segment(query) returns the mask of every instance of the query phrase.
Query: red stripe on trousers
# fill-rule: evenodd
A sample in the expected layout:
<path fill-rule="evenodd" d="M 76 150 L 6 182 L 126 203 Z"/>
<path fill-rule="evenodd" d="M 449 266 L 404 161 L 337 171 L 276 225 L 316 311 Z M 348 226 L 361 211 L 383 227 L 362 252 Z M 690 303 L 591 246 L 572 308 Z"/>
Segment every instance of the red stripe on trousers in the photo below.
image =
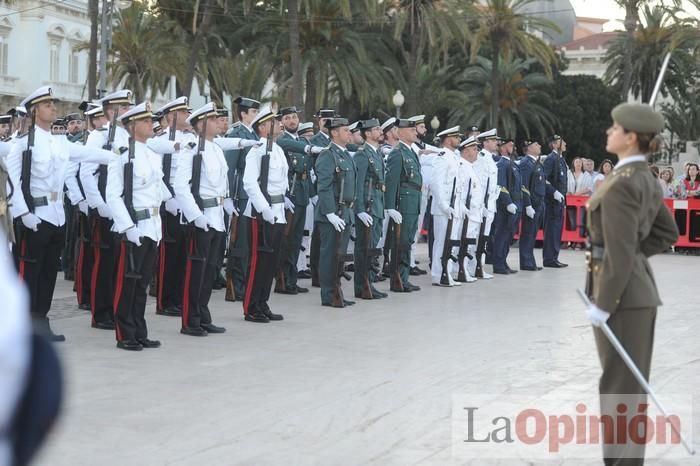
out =
<path fill-rule="evenodd" d="M 25 262 L 23 259 L 26 253 L 26 240 L 23 239 L 21 243 L 20 251 L 19 270 L 19 275 L 21 279 L 24 279 L 25 269 Z"/>
<path fill-rule="evenodd" d="M 251 254 L 248 277 L 246 287 L 245 295 L 243 304 L 244 314 L 246 316 L 249 312 L 249 308 L 257 263 L 258 233 L 258 220 L 254 218 L 251 221 L 251 236 L 252 240 L 251 245 Z"/>
<path fill-rule="evenodd" d="M 186 269 L 185 273 L 184 288 L 182 311 L 182 328 L 188 328 L 189 307 L 190 287 L 192 262 L 191 257 L 193 250 L 195 238 L 193 234 L 188 249 L 188 255 Z"/>
<path fill-rule="evenodd" d="M 163 290 L 164 284 L 165 262 L 166 251 L 165 248 L 165 242 L 163 238 L 161 238 L 160 246 L 159 267 L 159 273 L 157 283 L 158 290 L 157 291 L 157 310 L 163 310 Z"/>
<path fill-rule="evenodd" d="M 82 271 L 84 259 L 84 242 L 80 241 L 79 253 L 78 255 L 77 264 L 75 265 L 76 273 L 76 287 L 78 304 L 83 304 L 82 299 L 83 275 Z"/>
<path fill-rule="evenodd" d="M 98 219 L 95 225 L 95 232 L 93 236 L 94 246 L 93 244 L 94 258 L 93 269 L 91 279 L 91 309 L 92 323 L 95 323 L 96 301 L 96 294 L 97 281 L 99 274 L 99 270 L 101 259 L 101 253 L 100 246 L 101 240 L 100 219 Z"/>
<path fill-rule="evenodd" d="M 117 279 L 113 301 L 114 317 L 117 341 L 122 341 L 122 336 L 117 317 L 117 311 L 120 300 L 123 287 L 126 257 L 126 244 L 123 240 L 121 243 L 119 260 L 117 272 Z"/>

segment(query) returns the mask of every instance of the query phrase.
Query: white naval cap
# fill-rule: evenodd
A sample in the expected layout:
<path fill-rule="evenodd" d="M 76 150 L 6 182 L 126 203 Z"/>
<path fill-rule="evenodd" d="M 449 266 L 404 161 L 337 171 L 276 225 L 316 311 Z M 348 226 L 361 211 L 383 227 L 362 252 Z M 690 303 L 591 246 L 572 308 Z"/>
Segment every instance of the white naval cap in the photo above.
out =
<path fill-rule="evenodd" d="M 424 123 L 425 121 L 425 115 L 416 115 L 409 118 L 408 119 L 408 120 L 413 121 L 416 125 L 420 123 Z"/>
<path fill-rule="evenodd" d="M 130 122 L 142 119 L 151 118 L 152 116 L 151 110 L 151 106 L 150 102 L 146 101 L 140 104 L 133 107 L 118 117 L 118 120 L 123 124 L 127 124 Z"/>
<path fill-rule="evenodd" d="M 477 137 L 477 139 L 482 140 L 498 139 L 497 138 L 497 130 L 498 129 L 494 128 L 493 129 L 480 133 Z"/>
<path fill-rule="evenodd" d="M 34 91 L 21 102 L 20 106 L 27 108 L 31 107 L 31 106 L 41 102 L 50 100 L 57 101 L 58 99 L 54 97 L 52 88 L 49 86 L 42 86 Z"/>
<path fill-rule="evenodd" d="M 218 117 L 217 109 L 214 102 L 209 102 L 203 106 L 198 109 L 193 111 L 187 119 L 187 123 L 193 126 L 199 121 L 203 119 L 214 117 Z"/>
<path fill-rule="evenodd" d="M 355 132 L 361 130 L 358 127 L 359 120 L 358 120 L 349 125 L 348 129 L 352 132 Z"/>
<path fill-rule="evenodd" d="M 261 124 L 277 117 L 277 114 L 273 111 L 271 107 L 268 106 L 260 110 L 255 119 L 252 121 L 251 126 L 255 129 Z"/>
<path fill-rule="evenodd" d="M 97 105 L 85 111 L 85 115 L 87 116 L 94 117 L 104 116 L 104 113 L 103 108 L 101 105 Z"/>
<path fill-rule="evenodd" d="M 26 107 L 25 107 L 21 105 L 14 108 L 15 112 L 18 116 L 26 116 L 27 114 L 27 112 Z"/>
<path fill-rule="evenodd" d="M 470 136 L 463 141 L 458 145 L 459 149 L 463 149 L 467 147 L 474 146 L 477 144 L 477 140 L 474 136 Z"/>
<path fill-rule="evenodd" d="M 391 117 L 385 121 L 381 126 L 382 131 L 385 132 L 389 131 L 396 123 L 397 119 L 395 117 Z"/>
<path fill-rule="evenodd" d="M 106 105 L 123 105 L 127 106 L 132 104 L 131 101 L 132 93 L 129 89 L 124 89 L 107 95 L 100 100 L 100 104 L 104 107 Z"/>
<path fill-rule="evenodd" d="M 452 127 L 445 130 L 437 134 L 438 137 L 441 138 L 453 136 L 461 137 L 460 128 L 459 124 L 456 126 Z"/>
<path fill-rule="evenodd" d="M 313 132 L 314 125 L 313 122 L 305 122 L 300 124 L 299 124 L 297 132 L 298 135 L 300 135 L 307 132 Z"/>
<path fill-rule="evenodd" d="M 167 103 L 157 110 L 157 113 L 165 114 L 169 112 L 181 110 L 186 111 L 188 110 L 188 98 L 185 96 L 181 96 L 172 101 Z"/>

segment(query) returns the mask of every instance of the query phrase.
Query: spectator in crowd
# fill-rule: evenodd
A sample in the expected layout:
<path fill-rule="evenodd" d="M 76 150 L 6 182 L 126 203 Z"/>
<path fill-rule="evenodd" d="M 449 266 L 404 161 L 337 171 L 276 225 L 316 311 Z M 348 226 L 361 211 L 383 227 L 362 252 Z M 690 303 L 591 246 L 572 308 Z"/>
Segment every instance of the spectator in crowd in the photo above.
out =
<path fill-rule="evenodd" d="M 679 184 L 683 184 L 683 183 L 685 179 L 688 175 L 688 171 L 689 165 L 693 162 L 686 162 L 684 165 L 683 170 L 683 174 L 679 175 L 677 179 L 677 180 Z"/>
<path fill-rule="evenodd" d="M 683 186 L 686 198 L 700 197 L 700 177 L 698 176 L 700 173 L 700 167 L 695 163 L 689 163 L 688 166 L 687 174 L 683 181 Z"/>
<path fill-rule="evenodd" d="M 605 178 L 612 170 L 614 168 L 612 162 L 608 159 L 604 159 L 599 166 L 599 170 L 593 181 L 593 186 L 592 191 L 594 192 L 602 183 Z"/>
<path fill-rule="evenodd" d="M 574 181 L 573 189 L 570 190 L 570 194 L 585 196 L 589 196 L 591 194 L 593 186 L 593 179 L 588 172 L 584 170 L 585 159 L 577 157 L 573 161 L 573 168 L 572 177 Z"/>
<path fill-rule="evenodd" d="M 671 168 L 665 168 L 660 172 L 659 183 L 662 189 L 665 198 L 673 198 L 677 196 L 677 185 L 673 177 L 673 172 Z"/>
<path fill-rule="evenodd" d="M 587 158 L 583 158 L 583 170 L 589 174 L 591 178 L 592 181 L 598 174 L 599 173 L 594 170 L 594 161 L 591 159 Z"/>

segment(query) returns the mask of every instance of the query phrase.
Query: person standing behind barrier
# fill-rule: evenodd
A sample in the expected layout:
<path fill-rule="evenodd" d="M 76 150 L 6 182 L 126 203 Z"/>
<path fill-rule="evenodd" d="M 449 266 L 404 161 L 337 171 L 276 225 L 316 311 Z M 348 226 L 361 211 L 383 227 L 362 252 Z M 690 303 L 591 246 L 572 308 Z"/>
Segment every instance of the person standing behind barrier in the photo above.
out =
<path fill-rule="evenodd" d="M 565 205 L 566 200 L 563 193 L 567 188 L 567 174 L 568 168 L 562 153 L 566 150 L 566 143 L 560 135 L 554 135 L 549 142 L 552 150 L 543 163 L 546 179 L 545 218 L 543 256 L 543 267 L 562 268 L 569 265 L 559 261 L 559 253 L 561 246 L 561 239 Z"/>
<path fill-rule="evenodd" d="M 688 164 L 687 174 L 683 181 L 682 185 L 685 193 L 685 198 L 691 198 L 700 197 L 700 169 L 697 163 L 693 163 Z"/>
<path fill-rule="evenodd" d="M 593 181 L 593 187 L 592 192 L 595 192 L 600 186 L 604 180 L 606 176 L 608 176 L 613 169 L 613 163 L 608 159 L 604 159 L 601 163 L 599 167 L 599 171 Z"/>

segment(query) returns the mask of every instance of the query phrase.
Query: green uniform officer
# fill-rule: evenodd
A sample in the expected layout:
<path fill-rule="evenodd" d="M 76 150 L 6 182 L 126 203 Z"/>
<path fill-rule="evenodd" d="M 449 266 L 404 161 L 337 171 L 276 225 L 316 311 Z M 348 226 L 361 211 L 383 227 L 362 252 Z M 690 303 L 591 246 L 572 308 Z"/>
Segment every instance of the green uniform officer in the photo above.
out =
<path fill-rule="evenodd" d="M 367 299 L 386 298 L 387 294 L 375 289 L 372 283 L 376 281 L 376 273 L 372 265 L 375 257 L 367 257 L 368 249 L 376 248 L 382 233 L 382 224 L 384 215 L 385 169 L 384 157 L 379 152 L 380 145 L 383 141 L 383 132 L 377 119 L 358 121 L 358 127 L 364 142 L 359 148 L 353 157 L 357 170 L 357 200 L 355 204 L 355 213 L 358 220 L 356 224 L 356 237 L 354 253 L 354 262 L 355 266 L 354 281 L 355 297 Z"/>
<path fill-rule="evenodd" d="M 320 242 L 319 275 L 321 290 L 321 301 L 324 306 L 341 307 L 355 303 L 353 301 L 345 300 L 340 285 L 340 276 L 344 271 L 344 262 L 354 218 L 353 209 L 356 191 L 356 169 L 353 161 L 346 148 L 351 138 L 347 119 L 334 117 L 326 120 L 325 125 L 329 132 L 331 142 L 327 149 L 321 152 L 316 161 L 315 168 L 317 179 L 318 200 L 315 211 L 315 229 L 319 231 Z"/>
<path fill-rule="evenodd" d="M 287 209 L 288 220 L 285 239 L 283 242 L 277 279 L 275 288 L 275 292 L 286 294 L 308 293 L 308 288 L 298 286 L 298 273 L 297 266 L 303 238 L 306 213 L 311 198 L 315 193 L 315 189 L 311 181 L 312 157 L 321 152 L 322 148 L 310 145 L 306 140 L 298 136 L 299 120 L 296 107 L 286 107 L 279 110 L 283 131 L 276 142 L 283 150 L 287 159 L 289 169 L 288 173 L 289 189 L 287 199 L 293 204 L 291 209 Z"/>
<path fill-rule="evenodd" d="M 647 104 L 621 104 L 612 110 L 613 125 L 608 130 L 606 151 L 618 154 L 619 162 L 586 204 L 589 237 L 587 293 L 593 303 L 586 313 L 593 324 L 596 343 L 603 371 L 599 385 L 601 400 L 601 414 L 615 419 L 619 414 L 619 404 L 624 404 L 630 417 L 647 401 L 644 391 L 599 327 L 606 322 L 646 379 L 649 379 L 657 307 L 661 303 L 648 258 L 667 250 L 678 239 L 678 230 L 672 216 L 663 201 L 663 194 L 648 167 L 646 155 L 658 151 L 660 139 L 658 135 L 664 128 L 664 118 Z M 619 442 L 620 434 L 608 430 L 614 427 L 603 424 L 603 439 L 614 439 L 602 445 L 606 465 L 626 466 L 643 465 L 645 442 L 632 441 L 632 435 L 622 435 L 628 440 Z"/>
<path fill-rule="evenodd" d="M 392 286 L 390 291 L 403 292 L 417 291 L 421 288 L 409 282 L 411 246 L 414 241 L 420 209 L 423 183 L 418 155 L 412 150 L 411 146 L 417 139 L 417 134 L 415 128 L 415 122 L 407 119 L 401 119 L 396 122 L 398 132 L 399 142 L 389 154 L 387 158 L 386 177 L 385 208 L 394 224 L 401 224 L 398 245 L 392 243 L 392 247 L 398 247 L 398 264 L 391 264 L 390 269 L 398 268 L 401 280 L 401 286 L 397 287 Z"/>
<path fill-rule="evenodd" d="M 249 148 L 225 151 L 224 155 L 228 166 L 228 175 L 229 189 L 239 216 L 238 221 L 235 244 L 229 246 L 229 250 L 227 262 L 227 282 L 232 281 L 234 296 L 232 300 L 243 300 L 246 287 L 250 256 L 250 219 L 244 215 L 240 215 L 245 211 L 248 200 L 248 196 L 243 187 L 243 179 L 246 157 Z M 233 101 L 237 104 L 237 112 L 241 124 L 235 125 L 225 136 L 253 140 L 260 140 L 251 125 L 256 116 L 260 107 L 260 102 L 246 97 L 239 97 Z"/>

